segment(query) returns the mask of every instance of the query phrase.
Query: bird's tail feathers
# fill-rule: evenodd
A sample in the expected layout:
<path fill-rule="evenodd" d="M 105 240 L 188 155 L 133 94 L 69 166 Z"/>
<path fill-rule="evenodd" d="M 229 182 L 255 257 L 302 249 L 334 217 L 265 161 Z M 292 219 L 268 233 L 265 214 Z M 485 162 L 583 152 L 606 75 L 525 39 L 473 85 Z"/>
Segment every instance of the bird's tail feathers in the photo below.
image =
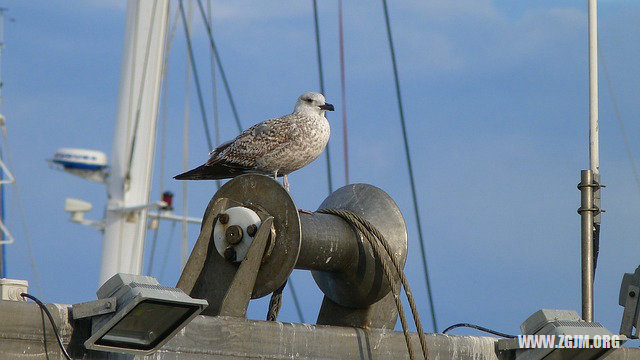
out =
<path fill-rule="evenodd" d="M 219 180 L 224 179 L 231 178 L 240 174 L 244 173 L 243 169 L 226 166 L 222 164 L 209 165 L 205 164 L 188 171 L 175 176 L 174 175 L 174 179 L 179 180 Z"/>

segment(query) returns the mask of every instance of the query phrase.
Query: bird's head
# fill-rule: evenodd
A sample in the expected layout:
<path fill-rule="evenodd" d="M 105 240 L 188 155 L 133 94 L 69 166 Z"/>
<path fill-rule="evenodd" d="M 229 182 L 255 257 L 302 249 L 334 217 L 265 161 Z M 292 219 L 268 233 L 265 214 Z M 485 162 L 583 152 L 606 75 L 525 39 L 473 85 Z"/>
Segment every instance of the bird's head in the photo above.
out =
<path fill-rule="evenodd" d="M 308 92 L 301 95 L 298 99 L 295 106 L 294 113 L 305 113 L 317 115 L 323 115 L 327 111 L 334 111 L 334 107 L 332 104 L 326 103 L 325 99 L 323 95 L 319 93 Z"/>

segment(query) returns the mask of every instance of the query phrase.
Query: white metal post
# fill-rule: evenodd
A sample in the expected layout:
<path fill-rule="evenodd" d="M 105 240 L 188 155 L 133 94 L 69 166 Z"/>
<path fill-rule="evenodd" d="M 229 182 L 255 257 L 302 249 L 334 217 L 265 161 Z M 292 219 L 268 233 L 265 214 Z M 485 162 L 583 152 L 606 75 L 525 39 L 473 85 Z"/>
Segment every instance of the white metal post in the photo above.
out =
<path fill-rule="evenodd" d="M 112 210 L 148 204 L 152 172 L 155 141 L 157 112 L 162 78 L 162 70 L 166 32 L 166 19 L 168 15 L 168 0 L 128 0 L 127 20 L 119 96 L 116 128 L 114 136 L 110 173 L 107 179 L 108 205 L 105 228 L 100 278 L 100 285 L 117 272 L 140 274 L 142 270 L 143 251 L 146 228 L 147 208 L 127 212 Z"/>
<path fill-rule="evenodd" d="M 590 157 L 590 168 L 595 175 L 599 174 L 599 156 L 598 127 L 598 61 L 597 57 L 598 53 L 597 40 L 597 0 L 588 0 L 588 17 L 589 39 L 589 119 Z"/>

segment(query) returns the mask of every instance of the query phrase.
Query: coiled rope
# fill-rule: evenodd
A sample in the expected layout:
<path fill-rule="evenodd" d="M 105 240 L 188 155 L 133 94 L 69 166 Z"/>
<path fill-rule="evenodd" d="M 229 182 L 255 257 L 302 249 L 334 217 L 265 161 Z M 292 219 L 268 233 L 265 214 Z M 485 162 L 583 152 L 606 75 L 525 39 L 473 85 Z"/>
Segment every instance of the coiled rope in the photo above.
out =
<path fill-rule="evenodd" d="M 318 213 L 328 214 L 338 216 L 346 221 L 362 234 L 365 239 L 370 243 L 376 255 L 381 261 L 384 273 L 391 285 L 391 288 L 400 318 L 409 354 L 410 359 L 415 359 L 414 351 L 411 345 L 410 337 L 405 315 L 400 297 L 400 289 L 393 286 L 394 282 L 394 278 L 391 266 L 395 268 L 396 273 L 400 279 L 409 303 L 416 327 L 422 350 L 425 359 L 428 359 L 428 350 L 426 344 L 426 340 L 414 299 L 407 280 L 399 260 L 393 256 L 392 252 L 384 236 L 376 229 L 374 225 L 359 215 L 351 211 L 336 209 L 319 209 Z M 387 256 L 383 256 L 386 251 Z"/>

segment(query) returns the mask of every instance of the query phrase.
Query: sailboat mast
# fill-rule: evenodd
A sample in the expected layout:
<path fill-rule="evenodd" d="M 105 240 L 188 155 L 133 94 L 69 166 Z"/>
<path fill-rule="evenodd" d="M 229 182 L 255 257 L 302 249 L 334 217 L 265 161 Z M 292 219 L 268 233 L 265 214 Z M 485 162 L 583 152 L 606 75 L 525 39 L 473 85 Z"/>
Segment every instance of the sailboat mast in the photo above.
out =
<path fill-rule="evenodd" d="M 114 274 L 120 272 L 135 274 L 141 274 L 146 227 L 146 223 L 153 164 L 157 115 L 161 83 L 169 0 L 142 1 L 138 0 L 128 0 L 127 21 L 116 125 L 113 143 L 112 158 L 109 176 L 106 180 L 108 199 L 100 276 L 100 285 Z"/>

